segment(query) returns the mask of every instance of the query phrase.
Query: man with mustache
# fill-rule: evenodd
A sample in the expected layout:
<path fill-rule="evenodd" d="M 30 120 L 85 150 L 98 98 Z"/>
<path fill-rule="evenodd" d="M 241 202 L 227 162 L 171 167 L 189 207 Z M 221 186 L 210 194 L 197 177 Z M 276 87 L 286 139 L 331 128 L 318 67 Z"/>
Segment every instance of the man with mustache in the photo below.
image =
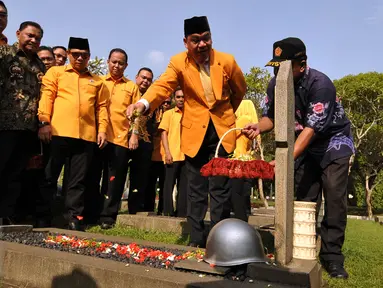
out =
<path fill-rule="evenodd" d="M 152 85 L 141 100 L 127 109 L 127 117 L 131 117 L 134 111 L 142 112 L 155 110 L 179 85 L 185 96 L 185 101 L 183 115 L 181 123 L 181 150 L 186 156 L 186 166 L 188 178 L 188 197 L 190 208 L 187 219 L 191 226 L 190 245 L 204 247 L 206 243 L 204 232 L 204 220 L 208 205 L 208 196 L 210 192 L 210 207 L 211 227 L 226 218 L 230 218 L 230 183 L 227 177 L 214 177 L 206 178 L 200 175 L 200 169 L 213 156 L 219 140 L 227 130 L 235 127 L 235 111 L 238 107 L 246 91 L 246 83 L 242 72 L 232 55 L 212 49 L 212 38 L 207 17 L 203 16 L 186 19 L 184 23 L 184 45 L 187 50 L 172 57 L 166 71 Z M 219 152 L 220 157 L 225 157 L 235 149 L 236 133 L 230 133 L 224 140 Z"/>
<path fill-rule="evenodd" d="M 43 78 L 38 114 L 40 122 L 39 136 L 42 141 L 51 143 L 51 151 L 47 176 L 47 182 L 43 192 L 49 201 L 55 192 L 58 178 L 66 159 L 69 158 L 69 168 L 68 183 L 65 202 L 68 215 L 69 229 L 76 230 L 83 230 L 84 196 L 86 177 L 93 155 L 96 143 L 100 149 L 106 145 L 106 132 L 109 120 L 108 118 L 107 105 L 109 94 L 100 77 L 89 72 L 87 67 L 90 57 L 89 43 L 87 39 L 71 37 L 68 45 L 70 65 L 64 66 L 56 66 L 51 68 Z"/>
<path fill-rule="evenodd" d="M 40 92 L 40 87 L 41 79 L 45 71 L 45 67 L 36 54 L 43 36 L 43 31 L 41 27 L 38 23 L 28 21 L 22 23 L 16 33 L 18 42 L 11 46 L 7 45 L 0 46 L 0 218 L 3 218 L 3 224 L 12 224 L 14 215 L 16 202 L 20 194 L 21 186 L 21 173 L 26 167 L 28 160 L 32 153 L 33 142 L 37 133 L 38 125 L 37 117 L 36 117 Z"/>

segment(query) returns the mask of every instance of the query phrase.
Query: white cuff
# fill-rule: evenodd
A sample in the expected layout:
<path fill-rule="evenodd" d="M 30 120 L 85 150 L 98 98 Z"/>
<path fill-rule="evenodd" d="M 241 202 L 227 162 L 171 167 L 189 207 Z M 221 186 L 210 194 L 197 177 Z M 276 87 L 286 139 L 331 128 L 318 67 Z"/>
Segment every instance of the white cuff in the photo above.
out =
<path fill-rule="evenodd" d="M 143 99 L 141 99 L 136 103 L 143 103 L 145 107 L 145 111 L 143 112 L 146 112 L 149 108 L 149 102 L 145 99 L 141 98 Z"/>

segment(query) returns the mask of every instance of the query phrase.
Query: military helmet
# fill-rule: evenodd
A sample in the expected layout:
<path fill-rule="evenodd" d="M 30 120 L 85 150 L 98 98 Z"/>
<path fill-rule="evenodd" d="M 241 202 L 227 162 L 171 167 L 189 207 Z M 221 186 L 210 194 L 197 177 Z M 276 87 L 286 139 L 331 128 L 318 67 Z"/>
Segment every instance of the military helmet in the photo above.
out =
<path fill-rule="evenodd" d="M 231 218 L 223 220 L 216 224 L 210 232 L 207 239 L 206 248 L 204 259 L 207 263 L 219 266 L 234 266 L 256 262 L 269 262 L 269 259 L 266 257 L 261 237 L 257 230 L 246 222 L 238 219 Z"/>

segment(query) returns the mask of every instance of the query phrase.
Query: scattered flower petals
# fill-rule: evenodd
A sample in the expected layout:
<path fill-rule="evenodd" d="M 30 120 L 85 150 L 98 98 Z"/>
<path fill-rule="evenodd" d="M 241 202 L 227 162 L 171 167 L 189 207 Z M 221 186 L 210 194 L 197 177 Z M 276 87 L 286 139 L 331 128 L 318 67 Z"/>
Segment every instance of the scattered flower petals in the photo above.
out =
<path fill-rule="evenodd" d="M 176 255 L 170 252 L 158 250 L 150 248 L 142 248 L 134 242 L 129 244 L 123 245 L 115 243 L 98 241 L 90 239 L 83 239 L 71 236 L 71 237 L 63 235 L 49 235 L 43 241 L 49 244 L 67 246 L 74 248 L 81 248 L 94 247 L 96 251 L 105 254 L 112 254 L 123 255 L 134 260 L 136 264 L 142 263 L 149 259 L 153 260 L 157 259 L 166 270 L 174 265 L 174 263 L 182 260 L 194 258 L 199 262 L 203 261 L 204 251 L 198 249 L 194 251 L 188 251 L 181 255 Z M 75 251 L 80 255 L 80 250 Z M 124 266 L 128 267 L 129 263 Z"/>

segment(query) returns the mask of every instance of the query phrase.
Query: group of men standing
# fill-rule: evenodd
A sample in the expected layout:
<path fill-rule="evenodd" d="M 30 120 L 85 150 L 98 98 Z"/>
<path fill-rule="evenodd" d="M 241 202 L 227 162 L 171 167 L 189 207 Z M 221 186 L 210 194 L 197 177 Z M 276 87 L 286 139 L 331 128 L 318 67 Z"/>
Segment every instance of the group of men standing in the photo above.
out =
<path fill-rule="evenodd" d="M 71 37 L 67 49 L 57 48 L 57 55 L 38 52 L 43 33 L 41 26 L 34 22 L 23 22 L 16 34 L 19 42 L 11 46 L 4 43 L 0 48 L 0 149 L 1 218 L 8 219 L 12 216 L 16 198 L 20 193 L 20 175 L 27 165 L 38 133 L 42 148 L 47 147 L 44 175 L 39 186 L 39 199 L 36 211 L 43 227 L 51 218 L 50 204 L 57 187 L 57 180 L 65 164 L 65 201 L 70 229 L 79 230 L 87 215 L 95 211 L 87 195 L 95 195 L 90 187 L 97 187 L 103 174 L 104 198 L 99 216 L 104 229 L 111 228 L 115 222 L 130 160 L 130 176 L 129 211 L 133 213 L 151 208 L 154 204 L 153 196 L 145 192 L 161 174 L 172 176 L 164 179 L 163 196 L 170 196 L 176 181 L 180 192 L 186 190 L 178 199 L 180 206 L 174 209 L 172 201 L 164 197 L 158 209 L 166 215 L 186 216 L 191 228 L 190 245 L 204 247 L 206 240 L 204 233 L 204 220 L 210 196 L 210 210 L 211 226 L 230 216 L 233 189 L 230 179 L 224 176 L 204 178 L 199 171 L 213 156 L 219 140 L 225 132 L 236 125 L 236 112 L 246 92 L 246 84 L 243 73 L 232 55 L 212 49 L 212 34 L 206 17 L 193 17 L 184 21 L 184 43 L 186 50 L 172 57 L 166 70 L 152 85 L 153 73 L 147 67 L 140 70 L 134 83 L 123 76 L 128 63 L 128 55 L 120 48 L 111 50 L 108 60 L 109 73 L 102 78 L 89 72 L 87 65 L 90 58 L 90 47 L 87 39 Z M 337 100 L 334 86 L 326 75 L 307 66 L 306 47 L 299 38 L 287 38 L 273 44 L 273 60 L 267 64 L 273 66 L 277 75 L 280 61 L 292 60 L 296 98 L 296 142 L 294 152 L 296 163 L 297 200 L 316 201 L 323 190 L 326 201 L 325 215 L 322 225 L 322 246 L 320 256 L 323 265 L 332 277 L 348 278 L 343 266 L 344 258 L 341 251 L 346 221 L 346 192 L 348 160 L 354 151 L 349 122 L 341 105 Z M 263 116 L 258 123 L 247 124 L 242 131 L 250 140 L 274 128 L 274 112 L 273 97 L 275 82 L 275 76 L 269 84 Z M 219 157 L 226 157 L 236 149 L 237 134 L 233 133 L 225 137 L 219 150 Z M 146 142 L 138 127 L 136 112 L 145 118 L 150 142 Z M 160 162 L 153 151 L 162 146 L 166 171 L 149 168 Z M 69 65 L 48 67 L 53 57 L 63 56 L 64 50 L 69 60 Z M 0 1 L 0 22 L 8 16 L 4 3 Z M 178 105 L 171 110 L 165 111 L 173 94 Z M 187 175 L 183 180 L 179 175 Z M 144 180 L 143 175 L 150 175 Z"/>

